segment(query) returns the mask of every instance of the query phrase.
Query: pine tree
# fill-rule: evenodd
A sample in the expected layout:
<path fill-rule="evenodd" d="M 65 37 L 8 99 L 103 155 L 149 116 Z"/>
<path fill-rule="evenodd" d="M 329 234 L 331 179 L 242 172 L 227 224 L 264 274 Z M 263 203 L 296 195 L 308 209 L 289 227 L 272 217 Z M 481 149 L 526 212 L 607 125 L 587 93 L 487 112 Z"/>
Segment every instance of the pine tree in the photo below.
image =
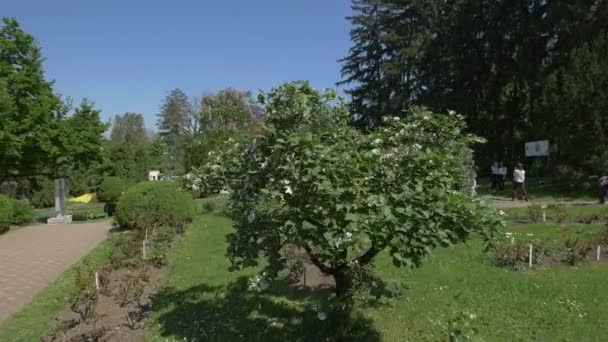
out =
<path fill-rule="evenodd" d="M 381 0 L 353 0 L 352 10 L 357 14 L 348 18 L 354 26 L 350 33 L 351 39 L 354 44 L 345 58 L 341 59 L 343 80 L 337 84 L 342 85 L 354 85 L 351 89 L 345 90 L 351 97 L 351 111 L 355 115 L 354 120 L 357 124 L 364 126 L 373 125 L 379 121 L 379 113 L 388 113 L 391 91 L 386 82 L 386 74 L 384 70 L 384 63 L 388 54 L 387 47 L 383 40 L 386 33 L 383 29 L 383 18 L 386 9 Z"/>
<path fill-rule="evenodd" d="M 5 178 L 41 174 L 47 174 L 52 172 L 51 165 L 55 156 L 52 152 L 57 150 L 52 143 L 58 131 L 58 120 L 63 116 L 61 99 L 53 93 L 52 82 L 46 80 L 44 76 L 43 61 L 39 46 L 32 36 L 22 30 L 16 19 L 3 18 L 0 30 L 0 184 Z"/>
<path fill-rule="evenodd" d="M 160 135 L 165 140 L 173 168 L 173 173 L 178 173 L 178 166 L 182 164 L 183 152 L 185 138 L 189 134 L 190 120 L 190 115 L 192 107 L 186 94 L 181 89 L 175 89 L 170 91 L 164 100 L 158 115 L 157 127 Z"/>

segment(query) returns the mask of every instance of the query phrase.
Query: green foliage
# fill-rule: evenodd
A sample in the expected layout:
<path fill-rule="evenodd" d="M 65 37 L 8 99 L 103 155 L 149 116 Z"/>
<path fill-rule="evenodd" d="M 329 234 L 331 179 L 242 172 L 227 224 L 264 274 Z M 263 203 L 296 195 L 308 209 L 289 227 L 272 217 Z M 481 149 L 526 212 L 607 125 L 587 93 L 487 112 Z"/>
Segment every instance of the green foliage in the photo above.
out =
<path fill-rule="evenodd" d="M 106 214 L 97 210 L 78 210 L 71 212 L 71 213 L 73 221 L 87 221 L 99 219 L 107 217 L 106 216 Z"/>
<path fill-rule="evenodd" d="M 107 203 L 117 203 L 122 195 L 126 188 L 125 182 L 121 178 L 117 177 L 105 177 L 99 187 L 97 191 L 97 196 L 98 200 Z"/>
<path fill-rule="evenodd" d="M 180 191 L 174 182 L 146 182 L 138 184 L 128 189 L 123 195 L 118 204 L 115 220 L 121 227 L 141 230 L 150 229 L 154 226 L 160 226 L 165 225 L 181 230 L 184 224 L 191 221 L 195 214 L 196 210 L 195 203 L 190 194 Z"/>
<path fill-rule="evenodd" d="M 60 147 L 54 144 L 58 136 L 62 106 L 60 98 L 53 93 L 52 83 L 44 79 L 43 60 L 39 46 L 33 37 L 22 30 L 16 19 L 4 18 L 0 24 L 0 178 L 17 175 L 35 175 L 41 172 L 52 172 L 51 167 L 55 161 L 56 153 Z"/>
<path fill-rule="evenodd" d="M 384 113 L 400 113 L 414 105 L 425 105 L 438 112 L 448 108 L 468 115 L 469 131 L 489 139 L 489 143 L 477 149 L 478 163 L 489 166 L 494 158 L 502 159 L 511 165 L 523 156 L 523 142 L 550 137 L 552 146 L 557 146 L 553 160 L 589 167 L 590 157 L 598 156 L 606 142 L 607 122 L 602 113 L 606 113 L 608 69 L 605 62 L 608 47 L 605 22 L 605 4 L 592 1 L 564 2 L 530 1 L 523 3 L 508 0 L 484 1 L 448 1 L 352 0 L 353 14 L 350 18 L 352 46 L 342 61 L 342 83 L 351 86 L 346 91 L 352 98 L 352 119 L 364 127 L 379 125 Z"/>
<path fill-rule="evenodd" d="M 79 315 L 80 321 L 81 323 L 85 322 L 94 315 L 94 313 L 98 300 L 97 289 L 96 291 L 94 279 L 95 270 L 89 261 L 85 260 L 76 270 L 74 277 L 74 281 L 76 285 L 77 291 L 76 295 L 71 298 L 70 303 L 71 310 Z"/>
<path fill-rule="evenodd" d="M 464 242 L 474 231 L 488 238 L 501 223 L 495 212 L 472 197 L 469 190 L 459 191 L 469 174 L 463 165 L 470 165 L 470 161 L 461 159 L 462 154 L 477 138 L 463 134 L 464 124 L 460 116 L 435 114 L 421 108 L 413 109 L 404 120 L 388 118 L 384 126 L 364 134 L 348 125 L 348 114 L 343 104 L 336 100 L 334 92 L 317 93 L 307 82 L 293 82 L 260 95 L 260 102 L 266 105 L 267 119 L 263 132 L 246 144 L 235 144 L 196 174 L 202 186 L 225 187 L 230 191 L 230 204 L 234 213 L 235 232 L 229 235 L 228 256 L 234 269 L 257 265 L 259 254 L 263 252 L 268 259 L 267 276 L 272 277 L 285 267 L 280 251 L 285 245 L 293 245 L 306 251 L 311 261 L 325 273 L 333 275 L 336 281 L 336 295 L 341 300 L 348 300 L 352 294 L 353 280 L 381 252 L 387 249 L 395 266 L 418 266 L 433 248 Z"/>
<path fill-rule="evenodd" d="M 448 321 L 445 328 L 447 337 L 450 342 L 475 341 L 475 336 L 479 334 L 479 330 L 473 326 L 477 318 L 476 315 L 468 312 L 460 312 L 454 317 Z"/>
<path fill-rule="evenodd" d="M 8 231 L 13 217 L 13 205 L 12 201 L 9 197 L 0 194 L 0 235 Z"/>
<path fill-rule="evenodd" d="M 24 200 L 12 200 L 12 213 L 11 224 L 18 225 L 23 225 L 28 224 L 32 222 L 34 218 L 34 210 L 28 202 Z"/>
<path fill-rule="evenodd" d="M 594 246 L 592 241 L 585 239 L 575 238 L 569 237 L 564 241 L 563 248 L 564 255 L 562 261 L 567 264 L 573 266 L 585 261 L 588 257 Z"/>
<path fill-rule="evenodd" d="M 508 232 L 501 236 L 496 236 L 487 252 L 487 254 L 493 264 L 497 266 L 515 270 L 529 265 L 529 245 L 533 244 L 533 264 L 538 264 L 545 251 L 542 241 L 535 239 L 531 233 L 525 235 L 517 234 L 512 232 Z"/>
<path fill-rule="evenodd" d="M 200 124 L 200 129 L 204 136 L 215 133 L 232 130 L 243 130 L 251 126 L 256 118 L 261 116 L 261 109 L 255 104 L 251 92 L 247 91 L 240 91 L 233 88 L 228 88 L 220 91 L 217 94 L 204 97 L 201 102 L 201 111 L 199 115 Z"/>
<path fill-rule="evenodd" d="M 146 143 L 147 139 L 143 115 L 138 113 L 129 113 L 131 112 L 121 115 L 117 115 L 113 118 L 111 131 L 110 135 L 110 139 L 113 144 L 125 144 L 138 145 L 140 146 Z"/>
<path fill-rule="evenodd" d="M 52 180 L 45 178 L 41 178 L 39 184 L 39 188 L 32 196 L 31 201 L 32 205 L 36 208 L 48 208 L 54 206 L 55 196 L 55 192 L 54 183 Z"/>
<path fill-rule="evenodd" d="M 163 101 L 158 116 L 157 127 L 160 135 L 163 139 L 169 152 L 171 169 L 175 174 L 179 171 L 177 167 L 183 165 L 183 157 L 184 153 L 185 139 L 190 129 L 192 106 L 186 94 L 180 89 L 173 89 L 167 95 Z"/>
<path fill-rule="evenodd" d="M 129 184 L 133 184 L 147 180 L 148 174 L 150 167 L 146 146 L 127 144 L 107 144 L 104 149 L 105 154 L 105 160 L 102 167 L 103 173 L 107 175 L 121 178 Z"/>
<path fill-rule="evenodd" d="M 176 235 L 175 227 L 165 226 L 158 226 L 153 229 L 150 236 L 151 242 L 152 251 L 149 256 L 148 260 L 158 267 L 166 265 L 168 254 L 171 249 L 172 243 Z"/>
<path fill-rule="evenodd" d="M 226 216 L 230 217 L 230 209 L 228 203 L 228 195 L 216 195 L 197 200 L 202 214 L 212 214 Z"/>
<path fill-rule="evenodd" d="M 544 210 L 542 206 L 538 204 L 532 204 L 527 208 L 528 212 L 528 217 L 531 222 L 536 223 L 542 222 L 543 218 L 543 214 Z"/>

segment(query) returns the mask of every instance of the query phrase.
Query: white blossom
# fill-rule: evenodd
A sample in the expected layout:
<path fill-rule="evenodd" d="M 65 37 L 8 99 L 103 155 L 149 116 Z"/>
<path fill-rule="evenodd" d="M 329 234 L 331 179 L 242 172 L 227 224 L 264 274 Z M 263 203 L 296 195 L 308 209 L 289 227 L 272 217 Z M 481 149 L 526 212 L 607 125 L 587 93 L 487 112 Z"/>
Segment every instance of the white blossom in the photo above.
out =
<path fill-rule="evenodd" d="M 287 194 L 291 194 L 289 195 L 293 194 L 293 192 L 292 188 L 288 185 L 286 186 L 285 187 L 285 193 Z"/>
<path fill-rule="evenodd" d="M 248 223 L 252 223 L 255 219 L 255 214 L 254 212 L 250 212 L 247 217 L 247 219 Z"/>
<path fill-rule="evenodd" d="M 376 139 L 375 139 L 373 143 L 375 144 L 373 145 L 378 145 L 382 143 L 382 139 L 378 138 Z"/>

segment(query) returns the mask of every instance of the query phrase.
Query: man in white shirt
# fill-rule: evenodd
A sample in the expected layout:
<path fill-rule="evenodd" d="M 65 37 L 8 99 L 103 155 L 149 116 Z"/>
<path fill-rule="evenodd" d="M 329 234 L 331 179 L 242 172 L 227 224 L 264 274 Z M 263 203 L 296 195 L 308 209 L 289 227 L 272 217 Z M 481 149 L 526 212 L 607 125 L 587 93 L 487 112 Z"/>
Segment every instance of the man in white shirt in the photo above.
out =
<path fill-rule="evenodd" d="M 517 194 L 518 199 L 523 194 L 524 201 L 528 201 L 528 196 L 527 192 L 525 188 L 525 171 L 522 164 L 518 163 L 515 168 L 513 174 L 513 189 L 512 200 L 514 201 Z"/>

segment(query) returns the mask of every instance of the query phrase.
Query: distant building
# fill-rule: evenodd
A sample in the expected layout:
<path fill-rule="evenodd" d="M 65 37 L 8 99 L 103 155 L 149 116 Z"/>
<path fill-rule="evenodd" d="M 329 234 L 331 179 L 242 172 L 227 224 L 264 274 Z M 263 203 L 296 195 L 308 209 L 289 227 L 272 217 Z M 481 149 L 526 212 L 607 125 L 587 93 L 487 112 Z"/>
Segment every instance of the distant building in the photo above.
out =
<path fill-rule="evenodd" d="M 157 181 L 162 180 L 162 176 L 163 177 L 160 171 L 158 170 L 151 170 L 149 171 L 149 175 L 148 177 L 149 181 Z"/>

